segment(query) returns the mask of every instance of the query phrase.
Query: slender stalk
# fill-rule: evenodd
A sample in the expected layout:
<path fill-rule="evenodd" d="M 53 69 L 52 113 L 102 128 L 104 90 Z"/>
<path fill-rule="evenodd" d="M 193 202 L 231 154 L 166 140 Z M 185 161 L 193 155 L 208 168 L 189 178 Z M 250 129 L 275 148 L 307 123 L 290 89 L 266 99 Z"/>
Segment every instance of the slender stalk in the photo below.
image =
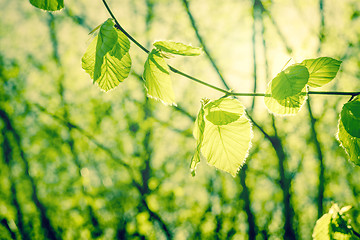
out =
<path fill-rule="evenodd" d="M 128 33 L 127 33 L 125 29 L 123 29 L 113 14 L 106 1 L 104 0 L 102 0 L 102 1 L 106 8 L 109 13 L 114 20 L 116 24 L 116 27 L 122 32 L 133 42 L 140 48 L 144 51 L 144 52 L 149 53 L 149 50 L 148 50 L 136 40 Z"/>
<path fill-rule="evenodd" d="M 226 81 L 225 80 L 220 70 L 215 61 L 215 60 L 210 53 L 205 42 L 199 32 L 197 25 L 193 16 L 189 8 L 188 0 L 182 0 L 186 11 L 190 20 L 192 26 L 194 30 L 198 40 L 203 48 L 203 50 L 205 53 L 211 64 L 215 70 L 221 80 L 222 83 L 227 90 L 230 90 L 230 88 Z"/>
<path fill-rule="evenodd" d="M 183 76 L 194 81 L 206 86 L 212 88 L 216 90 L 224 93 L 228 95 L 234 95 L 234 94 L 228 91 L 215 86 L 205 82 L 201 80 L 191 76 L 171 66 L 169 66 L 170 70 L 175 73 Z"/>
<path fill-rule="evenodd" d="M 336 95 L 355 96 L 360 95 L 360 92 L 350 92 L 334 91 L 309 91 L 308 94 L 311 95 Z"/>

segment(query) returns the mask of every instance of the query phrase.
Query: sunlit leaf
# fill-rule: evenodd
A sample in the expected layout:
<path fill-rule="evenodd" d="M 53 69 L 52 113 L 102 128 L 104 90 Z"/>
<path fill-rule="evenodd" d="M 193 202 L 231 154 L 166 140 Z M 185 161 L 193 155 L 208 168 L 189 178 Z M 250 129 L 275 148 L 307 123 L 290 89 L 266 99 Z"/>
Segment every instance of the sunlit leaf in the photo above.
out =
<path fill-rule="evenodd" d="M 112 50 L 117 41 L 118 37 L 117 31 L 114 27 L 114 23 L 112 19 L 109 19 L 103 23 L 100 28 L 97 41 L 95 59 L 94 80 L 95 81 L 100 77 L 101 73 L 101 67 L 103 63 L 105 55 Z"/>
<path fill-rule="evenodd" d="M 340 143 L 341 147 L 343 147 L 345 151 L 348 155 L 350 160 L 354 163 L 360 166 L 360 138 L 357 138 L 350 135 L 345 129 L 343 125 L 343 122 L 341 120 L 339 121 L 337 137 Z"/>
<path fill-rule="evenodd" d="M 331 234 L 330 236 L 331 230 L 331 216 L 333 216 L 329 213 L 325 213 L 321 218 L 317 220 L 312 236 L 313 238 L 313 240 L 331 240 Z"/>
<path fill-rule="evenodd" d="M 103 91 L 108 91 L 114 88 L 128 76 L 131 66 L 131 59 L 129 53 L 130 43 L 127 37 L 121 32 L 115 29 L 113 21 L 109 18 L 100 28 L 99 35 L 95 37 L 89 46 L 82 59 L 82 66 L 83 68 L 99 86 Z"/>
<path fill-rule="evenodd" d="M 195 122 L 193 133 L 194 136 L 197 141 L 196 142 L 196 149 L 194 154 L 191 160 L 190 169 L 193 176 L 195 176 L 195 172 L 197 164 L 200 162 L 200 154 L 203 137 L 204 130 L 205 126 L 204 115 L 204 105 L 205 105 L 207 101 L 206 99 L 201 101 L 201 107 L 199 111 L 198 115 Z"/>
<path fill-rule="evenodd" d="M 288 97 L 294 96 L 302 91 L 308 81 L 309 77 L 309 73 L 306 67 L 299 65 L 292 65 L 279 73 L 274 79 L 270 82 L 269 87 L 271 90 L 272 97 L 277 100 L 283 100 Z"/>
<path fill-rule="evenodd" d="M 225 125 L 229 123 L 233 122 L 240 118 L 244 113 L 244 108 L 242 104 L 238 101 L 233 99 L 227 98 L 223 98 L 209 103 L 206 107 L 206 119 L 215 125 Z"/>
<path fill-rule="evenodd" d="M 341 112 L 341 120 L 345 129 L 351 136 L 355 137 L 360 138 L 360 97 L 358 96 L 353 100 L 345 104 L 344 105 Z"/>
<path fill-rule="evenodd" d="M 324 214 L 316 223 L 312 236 L 314 240 L 350 240 L 355 239 L 350 226 L 347 218 L 340 209 L 337 204 L 333 204 L 328 213 Z"/>
<path fill-rule="evenodd" d="M 201 152 L 209 165 L 214 166 L 219 169 L 228 172 L 232 175 L 235 176 L 246 159 L 251 143 L 252 134 L 251 125 L 244 113 L 244 108 L 238 100 L 234 99 L 220 99 L 208 103 L 204 108 L 204 126 L 201 147 Z M 202 132 L 199 126 L 199 121 L 194 131 L 196 138 Z M 237 115 L 236 119 L 232 117 L 228 117 L 229 113 Z M 227 119 L 223 121 L 218 118 L 221 115 Z M 217 116 L 214 116 L 214 111 Z"/>
<path fill-rule="evenodd" d="M 329 214 L 331 214 L 331 239 L 342 240 L 349 240 L 353 239 L 355 240 L 355 238 L 352 233 L 351 227 L 352 226 L 348 224 L 348 220 L 346 216 L 345 215 L 341 213 L 341 210 L 337 204 L 333 204 L 329 211 Z"/>
<path fill-rule="evenodd" d="M 54 11 L 61 10 L 63 7 L 64 9 L 64 1 L 62 0 L 30 0 L 30 3 L 34 6 L 41 9 L 49 11 Z"/>
<path fill-rule="evenodd" d="M 282 100 L 278 100 L 272 97 L 271 96 L 271 92 L 270 87 L 268 87 L 266 92 L 266 96 L 264 98 L 265 105 L 266 105 L 269 111 L 275 114 L 284 115 L 293 115 L 299 112 L 301 108 L 305 102 L 307 98 L 306 92 L 306 88 L 305 88 L 299 93 L 294 96 L 288 97 Z"/>
<path fill-rule="evenodd" d="M 143 77 L 144 78 L 148 96 L 157 100 L 159 100 L 165 104 L 170 105 L 176 105 L 175 100 L 174 94 L 170 77 L 169 72 L 169 68 L 165 61 L 157 49 L 153 49 L 149 54 L 144 66 L 144 70 Z"/>
<path fill-rule="evenodd" d="M 341 61 L 328 57 L 319 57 L 321 58 L 313 59 L 307 59 L 300 63 L 307 67 L 310 74 L 308 85 L 312 87 L 320 87 L 328 83 L 333 79 L 334 79 L 340 67 Z"/>
<path fill-rule="evenodd" d="M 202 49 L 198 47 L 193 47 L 189 45 L 186 45 L 182 43 L 172 41 L 166 40 L 168 41 L 158 41 L 153 44 L 156 48 L 160 50 L 168 53 L 186 56 L 196 56 L 201 54 L 202 53 Z"/>

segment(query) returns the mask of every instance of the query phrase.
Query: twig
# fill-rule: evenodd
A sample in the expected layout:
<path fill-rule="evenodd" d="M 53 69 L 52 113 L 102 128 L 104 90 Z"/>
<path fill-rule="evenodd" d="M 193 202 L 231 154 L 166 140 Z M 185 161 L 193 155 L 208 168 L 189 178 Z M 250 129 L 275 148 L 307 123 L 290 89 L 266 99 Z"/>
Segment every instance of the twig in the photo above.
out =
<path fill-rule="evenodd" d="M 222 82 L 224 86 L 227 90 L 230 90 L 230 88 L 227 83 L 223 77 L 222 72 L 221 74 L 220 70 L 215 62 L 215 60 L 210 53 L 203 39 L 198 30 L 197 25 L 193 16 L 189 8 L 189 5 L 187 0 L 182 0 L 186 11 L 190 20 L 192 26 L 194 30 L 198 40 L 202 46 L 205 53 L 213 67 L 217 73 Z"/>
<path fill-rule="evenodd" d="M 353 228 L 352 230 L 353 234 L 359 238 L 360 238 L 360 233 L 356 232 Z"/>
<path fill-rule="evenodd" d="M 270 94 L 260 93 L 251 93 L 233 92 L 230 90 L 226 90 L 215 86 L 205 82 L 199 79 L 189 75 L 169 65 L 169 69 L 173 72 L 177 74 L 181 75 L 189 79 L 216 90 L 223 93 L 227 94 L 229 96 L 271 96 Z M 106 8 L 110 15 L 114 20 L 116 24 L 115 27 L 119 29 L 122 32 L 133 42 L 146 53 L 149 53 L 149 50 L 147 49 L 129 34 L 127 33 L 125 29 L 121 27 L 121 26 L 106 3 L 106 0 L 102 0 Z M 355 92 L 323 91 L 310 91 L 306 94 L 327 95 L 344 95 L 353 96 L 360 95 L 360 92 Z"/>

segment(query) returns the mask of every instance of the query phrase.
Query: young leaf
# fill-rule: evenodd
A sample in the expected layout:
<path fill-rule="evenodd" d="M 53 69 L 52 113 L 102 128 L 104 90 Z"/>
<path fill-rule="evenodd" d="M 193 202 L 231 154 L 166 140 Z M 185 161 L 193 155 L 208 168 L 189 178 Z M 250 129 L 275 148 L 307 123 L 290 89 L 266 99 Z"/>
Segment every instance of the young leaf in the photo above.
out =
<path fill-rule="evenodd" d="M 329 213 L 325 213 L 321 218 L 316 221 L 316 224 L 312 235 L 313 239 L 314 240 L 331 240 L 331 234 L 330 236 L 331 228 L 330 230 L 331 222 L 331 214 Z"/>
<path fill-rule="evenodd" d="M 271 94 L 271 89 L 269 86 L 266 92 L 266 96 L 264 98 L 265 105 L 266 105 L 269 111 L 275 114 L 284 115 L 293 115 L 299 112 L 304 103 L 307 98 L 306 92 L 306 88 L 303 88 L 301 92 L 293 96 L 287 97 L 286 98 L 282 100 L 278 100 L 272 97 Z"/>
<path fill-rule="evenodd" d="M 360 166 L 360 138 L 354 137 L 349 134 L 345 129 L 342 120 L 340 120 L 339 123 L 338 128 L 337 139 L 339 140 L 341 147 L 343 147 L 345 151 L 348 155 L 351 161 L 357 165 Z"/>
<path fill-rule="evenodd" d="M 223 98 L 209 103 L 206 107 L 206 119 L 215 125 L 224 125 L 228 124 L 237 120 L 243 115 L 245 110 L 242 104 L 238 101 L 233 99 L 227 98 Z"/>
<path fill-rule="evenodd" d="M 360 166 L 360 97 L 358 96 L 353 100 L 345 104 L 344 105 L 341 112 L 339 121 L 337 137 L 343 148 L 350 158 L 351 161 Z"/>
<path fill-rule="evenodd" d="M 272 97 L 277 100 L 283 100 L 288 97 L 294 96 L 302 91 L 308 81 L 309 77 L 309 73 L 306 67 L 299 65 L 292 65 L 287 68 L 283 71 L 282 71 L 270 82 L 269 87 L 271 90 Z"/>
<path fill-rule="evenodd" d="M 54 11 L 61 10 L 63 7 L 64 9 L 64 1 L 62 0 L 30 0 L 30 3 L 34 6 L 41 9 L 49 11 Z"/>
<path fill-rule="evenodd" d="M 350 226 L 346 217 L 340 209 L 337 204 L 333 204 L 328 213 L 324 214 L 316 223 L 312 236 L 314 240 L 322 240 L 343 239 L 350 240 L 355 239 Z"/>
<path fill-rule="evenodd" d="M 170 77 L 169 72 L 169 68 L 165 61 L 158 50 L 153 49 L 149 54 L 144 66 L 144 70 L 143 77 L 144 78 L 148 96 L 161 101 L 167 105 L 176 105 L 175 100 L 174 94 Z"/>
<path fill-rule="evenodd" d="M 94 81 L 95 81 L 100 77 L 101 73 L 101 67 L 103 63 L 105 55 L 112 50 L 118 39 L 118 36 L 117 31 L 114 27 L 114 23 L 112 19 L 109 19 L 103 23 L 100 28 L 97 41 L 96 50 L 95 64 L 94 75 Z"/>
<path fill-rule="evenodd" d="M 320 87 L 328 83 L 333 79 L 334 79 L 340 67 L 341 61 L 328 57 L 319 57 L 321 58 L 313 59 L 308 59 L 304 60 L 301 64 L 307 67 L 310 74 L 308 85 L 312 87 Z"/>
<path fill-rule="evenodd" d="M 353 137 L 360 138 L 360 97 L 358 96 L 353 100 L 345 104 L 344 105 L 341 112 L 341 120 L 346 131 Z"/>
<path fill-rule="evenodd" d="M 204 129 L 202 130 L 196 124 L 194 131 L 196 138 L 202 132 L 201 152 L 206 159 L 208 164 L 214 166 L 219 169 L 228 172 L 232 175 L 235 176 L 246 159 L 251 143 L 252 134 L 251 125 L 244 113 L 244 108 L 238 100 L 226 98 L 213 101 L 205 105 L 204 110 L 204 115 L 202 118 L 204 122 Z M 225 117 L 224 122 L 219 118 Z"/>
<path fill-rule="evenodd" d="M 100 28 L 99 34 L 94 39 L 89 46 L 82 59 L 82 68 L 90 75 L 94 82 L 98 84 L 101 89 L 108 91 L 114 88 L 128 76 L 131 66 L 131 59 L 129 53 L 130 43 L 127 37 L 121 32 L 115 29 L 113 21 L 109 18 Z"/>
<path fill-rule="evenodd" d="M 200 152 L 203 138 L 203 134 L 205 125 L 204 118 L 204 106 L 208 100 L 205 99 L 201 101 L 201 107 L 199 111 L 198 115 L 196 119 L 194 128 L 193 133 L 194 136 L 197 141 L 196 142 L 196 150 L 191 160 L 190 168 L 192 176 L 195 176 L 195 172 L 197 164 L 200 162 Z"/>
<path fill-rule="evenodd" d="M 152 44 L 157 48 L 157 49 L 168 53 L 186 56 L 197 56 L 201 54 L 202 53 L 202 49 L 197 47 L 194 47 L 177 42 L 166 40 L 168 41 L 157 41 Z"/>

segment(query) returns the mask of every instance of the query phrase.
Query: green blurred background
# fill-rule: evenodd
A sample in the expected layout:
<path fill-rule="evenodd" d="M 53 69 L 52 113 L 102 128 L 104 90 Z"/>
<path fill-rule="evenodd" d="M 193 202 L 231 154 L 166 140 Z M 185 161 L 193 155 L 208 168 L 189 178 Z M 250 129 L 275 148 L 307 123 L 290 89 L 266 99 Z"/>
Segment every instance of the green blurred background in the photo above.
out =
<path fill-rule="evenodd" d="M 92 38 L 88 33 L 109 17 L 101 1 L 65 1 L 65 9 L 52 14 L 35 8 L 27 1 L 0 0 L 0 134 L 0 239 L 310 239 L 315 222 L 335 202 L 341 206 L 352 205 L 351 215 L 353 228 L 360 231 L 360 169 L 351 163 L 336 139 L 338 116 L 348 97 L 330 96 L 312 96 L 295 117 L 274 117 L 268 113 L 261 96 L 255 99 L 248 97 L 240 98 L 255 120 L 270 137 L 266 138 L 255 126 L 252 147 L 245 166 L 236 178 L 200 162 L 195 178 L 191 176 L 189 166 L 196 145 L 192 135 L 193 122 L 203 97 L 217 98 L 223 95 L 173 73 L 172 80 L 179 108 L 168 107 L 147 98 L 141 78 L 146 55 L 132 43 L 130 51 L 133 64 L 130 76 L 115 89 L 107 93 L 100 91 L 81 67 L 81 58 Z M 264 92 L 267 84 L 283 67 L 290 58 L 292 63 L 320 56 L 329 56 L 343 61 L 340 71 L 335 79 L 320 90 L 360 91 L 360 4 L 359 0 L 286 0 L 222 0 L 191 0 L 188 13 L 183 0 L 109 0 L 109 4 L 121 25 L 135 38 L 149 48 L 154 40 L 173 40 L 200 46 L 197 31 L 227 83 L 237 92 L 252 92 L 256 81 L 257 91 Z M 173 66 L 214 85 L 223 86 L 207 55 L 197 57 L 180 57 L 168 60 Z M 189 14 L 194 18 L 196 29 L 191 24 Z"/>

